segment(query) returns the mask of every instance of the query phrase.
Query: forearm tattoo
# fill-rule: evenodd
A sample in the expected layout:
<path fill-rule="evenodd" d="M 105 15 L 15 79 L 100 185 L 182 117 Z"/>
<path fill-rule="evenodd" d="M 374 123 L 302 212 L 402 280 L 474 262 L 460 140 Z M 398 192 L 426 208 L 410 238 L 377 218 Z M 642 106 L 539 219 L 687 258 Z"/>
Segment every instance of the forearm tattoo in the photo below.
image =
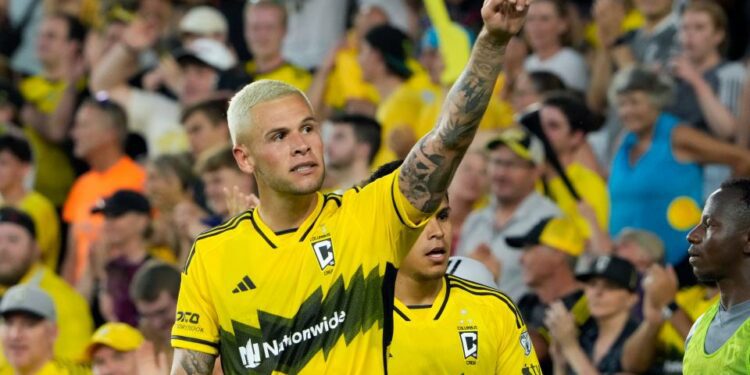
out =
<path fill-rule="evenodd" d="M 210 375 L 213 371 L 215 360 L 215 356 L 195 351 L 178 349 L 174 356 L 179 357 L 178 370 L 171 373 L 174 375 L 180 374 L 195 375 Z"/>

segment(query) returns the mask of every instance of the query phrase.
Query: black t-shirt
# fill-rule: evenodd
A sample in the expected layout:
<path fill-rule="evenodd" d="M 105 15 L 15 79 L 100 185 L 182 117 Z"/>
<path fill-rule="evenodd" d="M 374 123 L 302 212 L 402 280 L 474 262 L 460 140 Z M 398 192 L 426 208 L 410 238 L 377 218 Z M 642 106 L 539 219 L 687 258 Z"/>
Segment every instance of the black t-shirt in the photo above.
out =
<path fill-rule="evenodd" d="M 624 345 L 627 339 L 634 333 L 638 326 L 638 324 L 634 319 L 630 318 L 625 325 L 619 336 L 602 359 L 594 365 L 601 374 L 614 374 L 622 372 L 621 358 Z M 579 342 L 583 351 L 586 353 L 589 359 L 593 358 L 594 348 L 599 332 L 595 320 L 592 324 L 580 329 Z"/>

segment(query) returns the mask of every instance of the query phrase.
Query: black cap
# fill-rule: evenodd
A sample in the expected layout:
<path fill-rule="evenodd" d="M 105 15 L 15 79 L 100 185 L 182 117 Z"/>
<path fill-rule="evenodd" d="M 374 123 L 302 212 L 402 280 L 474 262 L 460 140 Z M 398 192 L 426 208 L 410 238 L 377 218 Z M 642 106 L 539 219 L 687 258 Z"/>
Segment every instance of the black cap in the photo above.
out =
<path fill-rule="evenodd" d="M 622 258 L 615 256 L 600 256 L 596 258 L 582 270 L 576 273 L 576 279 L 585 282 L 593 278 L 598 277 L 603 278 L 631 291 L 636 291 L 638 283 L 638 276 L 635 267 L 628 261 Z"/>
<path fill-rule="evenodd" d="M 36 236 L 35 225 L 31 217 L 27 214 L 17 209 L 10 207 L 4 207 L 0 209 L 0 223 L 10 223 L 18 225 L 26 229 L 33 239 Z"/>
<path fill-rule="evenodd" d="M 103 200 L 92 209 L 92 213 L 101 213 L 108 217 L 118 217 L 130 212 L 135 212 L 150 215 L 151 207 L 147 198 L 141 193 L 131 190 L 119 190 L 109 197 Z"/>
<path fill-rule="evenodd" d="M 396 74 L 404 78 L 411 76 L 412 72 L 407 65 L 407 59 L 412 48 L 410 39 L 407 35 L 395 27 L 388 25 L 382 25 L 373 28 L 365 35 L 365 39 L 370 46 L 379 51 L 388 67 Z"/>

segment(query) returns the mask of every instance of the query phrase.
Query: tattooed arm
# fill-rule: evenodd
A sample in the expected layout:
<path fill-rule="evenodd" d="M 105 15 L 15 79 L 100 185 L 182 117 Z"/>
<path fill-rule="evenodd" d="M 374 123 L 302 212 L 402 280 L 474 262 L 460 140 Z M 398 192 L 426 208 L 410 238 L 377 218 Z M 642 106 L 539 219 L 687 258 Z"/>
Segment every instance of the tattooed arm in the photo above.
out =
<path fill-rule="evenodd" d="M 216 356 L 196 351 L 183 349 L 175 349 L 173 362 L 172 366 L 171 375 L 209 375 L 213 372 Z"/>
<path fill-rule="evenodd" d="M 482 15 L 485 25 L 477 40 L 468 63 L 463 72 L 449 92 L 444 104 L 437 124 L 431 132 L 417 142 L 406 158 L 399 176 L 399 186 L 402 193 L 414 207 L 425 213 L 431 213 L 437 209 L 447 190 L 456 169 L 472 141 L 492 94 L 494 86 L 501 69 L 505 47 L 512 36 L 520 30 L 530 0 L 485 0 L 482 9 Z"/>

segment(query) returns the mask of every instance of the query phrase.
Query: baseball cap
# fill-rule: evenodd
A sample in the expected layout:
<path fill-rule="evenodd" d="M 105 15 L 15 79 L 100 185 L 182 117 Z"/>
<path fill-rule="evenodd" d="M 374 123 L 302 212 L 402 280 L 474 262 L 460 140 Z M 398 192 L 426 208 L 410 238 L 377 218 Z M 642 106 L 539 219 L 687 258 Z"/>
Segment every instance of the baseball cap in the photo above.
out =
<path fill-rule="evenodd" d="M 144 338 L 138 330 L 125 323 L 111 322 L 103 325 L 98 329 L 94 333 L 86 350 L 87 357 L 90 359 L 95 348 L 102 345 L 109 347 L 120 352 L 128 352 L 138 349 L 144 341 Z"/>
<path fill-rule="evenodd" d="M 524 128 L 515 127 L 504 131 L 494 138 L 489 141 L 486 145 L 486 150 L 493 150 L 502 144 L 504 144 L 520 157 L 537 165 L 544 163 L 545 159 L 544 145 L 541 140 Z"/>
<path fill-rule="evenodd" d="M 190 9 L 182 18 L 179 24 L 179 31 L 182 33 L 189 33 L 201 35 L 220 34 L 227 34 L 228 30 L 228 24 L 225 16 L 215 8 L 210 6 L 198 6 Z"/>
<path fill-rule="evenodd" d="M 135 212 L 150 215 L 151 211 L 151 207 L 147 198 L 141 193 L 131 190 L 119 190 L 111 196 L 101 201 L 92 209 L 91 213 L 101 213 L 108 217 L 118 217 L 130 212 Z"/>
<path fill-rule="evenodd" d="M 10 223 L 18 225 L 22 227 L 28 231 L 32 238 L 35 238 L 36 234 L 35 225 L 32 218 L 27 214 L 19 210 L 12 207 L 7 206 L 0 209 L 0 223 Z"/>
<path fill-rule="evenodd" d="M 452 256 L 449 260 L 446 274 L 453 275 L 488 287 L 497 289 L 498 287 L 491 272 L 479 261 L 475 259 L 463 256 Z"/>
<path fill-rule="evenodd" d="M 381 25 L 373 28 L 365 35 L 365 39 L 370 46 L 380 52 L 387 66 L 399 75 L 406 77 L 410 76 L 413 72 L 408 68 L 407 59 L 411 51 L 411 43 L 408 36 L 400 30 L 390 25 Z"/>
<path fill-rule="evenodd" d="M 543 219 L 539 222 L 524 236 L 513 237 L 509 237 L 505 239 L 507 245 L 513 248 L 522 249 L 528 246 L 539 245 L 543 245 L 548 246 L 569 255 L 577 257 L 583 253 L 585 246 L 585 240 L 575 224 L 572 220 L 561 217 L 552 217 Z"/>
<path fill-rule="evenodd" d="M 638 276 L 635 267 L 628 261 L 622 258 L 615 256 L 599 256 L 594 259 L 581 270 L 576 273 L 576 278 L 581 281 L 585 282 L 593 278 L 598 277 L 606 279 L 628 290 L 633 291 L 637 290 L 638 280 Z"/>
<path fill-rule="evenodd" d="M 29 284 L 19 284 L 8 289 L 0 302 L 0 314 L 4 316 L 9 313 L 16 312 L 28 313 L 50 321 L 56 321 L 56 313 L 54 304 L 50 296 L 43 290 L 37 286 Z"/>
<path fill-rule="evenodd" d="M 181 48 L 175 51 L 174 56 L 178 63 L 183 64 L 190 62 L 196 63 L 210 67 L 218 71 L 222 72 L 231 68 L 236 65 L 236 59 L 229 49 L 222 43 L 213 39 L 207 38 L 200 38 L 191 42 L 187 47 Z"/>

